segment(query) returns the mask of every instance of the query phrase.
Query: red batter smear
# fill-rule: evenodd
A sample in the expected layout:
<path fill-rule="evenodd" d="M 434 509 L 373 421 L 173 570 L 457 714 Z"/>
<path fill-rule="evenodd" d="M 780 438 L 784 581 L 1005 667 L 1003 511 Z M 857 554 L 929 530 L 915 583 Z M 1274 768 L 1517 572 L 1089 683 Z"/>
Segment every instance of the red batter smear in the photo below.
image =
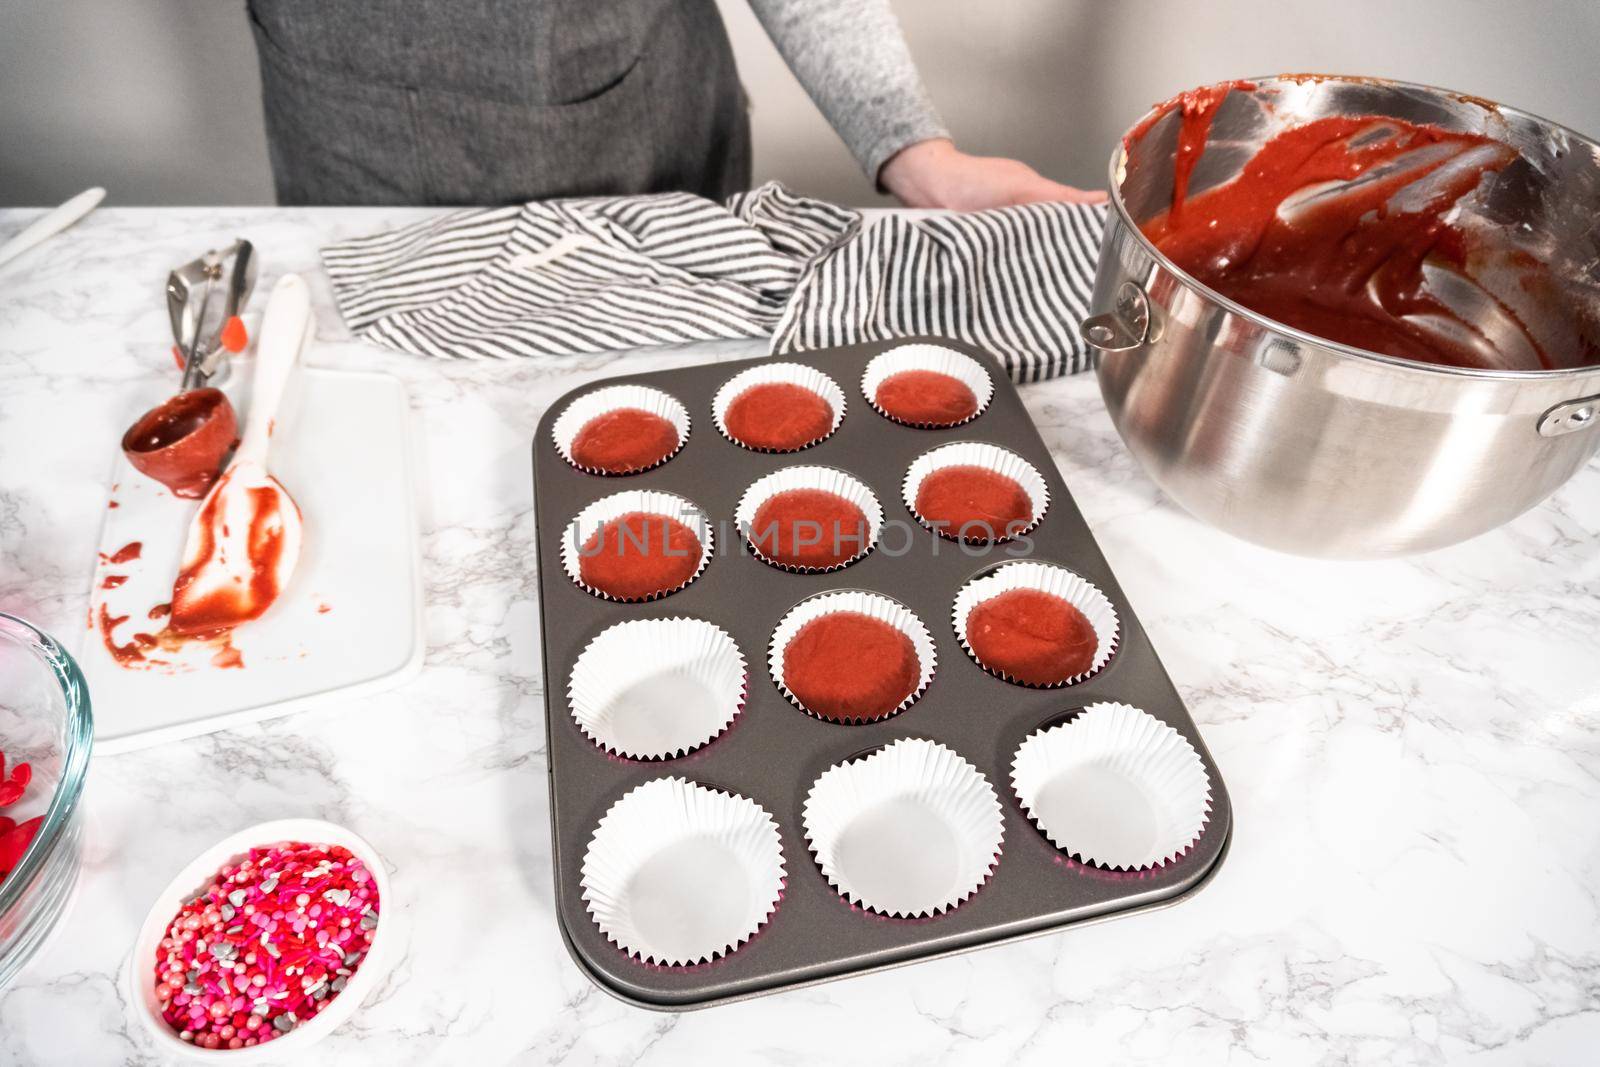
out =
<path fill-rule="evenodd" d="M 231 645 L 231 633 L 226 631 L 199 638 L 178 634 L 169 629 L 162 629 L 153 633 L 139 632 L 132 634 L 127 644 L 119 644 L 113 636 L 113 631 L 127 620 L 128 616 L 113 616 L 102 602 L 98 609 L 98 626 L 103 643 L 114 661 L 122 668 L 143 670 L 155 668 L 171 669 L 178 666 L 169 659 L 159 657 L 155 653 L 176 654 L 193 645 L 208 646 L 215 650 L 211 660 L 212 665 L 221 668 L 241 668 L 245 665 L 240 652 Z M 169 605 L 162 604 L 151 608 L 148 614 L 151 620 L 160 620 L 168 614 Z"/>
<path fill-rule="evenodd" d="M 587 586 L 621 600 L 644 600 L 676 590 L 687 583 L 697 572 L 703 549 L 699 538 L 690 527 L 665 515 L 631 511 L 602 524 L 580 547 L 580 577 Z"/>
<path fill-rule="evenodd" d="M 1477 188 L 1485 174 L 1501 170 L 1517 158 L 1516 150 L 1491 138 L 1377 116 L 1338 116 L 1314 120 L 1279 134 L 1264 145 L 1235 179 L 1190 198 L 1187 179 L 1202 152 L 1215 111 L 1234 84 L 1198 90 L 1179 99 L 1181 124 L 1172 208 L 1142 225 L 1143 231 L 1174 264 L 1206 286 L 1266 317 L 1322 338 L 1379 353 L 1438 365 L 1498 369 L 1535 370 L 1600 363 L 1600 353 L 1587 341 L 1553 359 L 1506 306 L 1471 280 L 1465 268 L 1474 251 L 1468 236 L 1449 222 L 1450 213 Z M 1501 331 L 1483 329 L 1484 306 L 1522 335 L 1508 345 Z M 1441 292 L 1472 292 L 1448 304 Z"/>
<path fill-rule="evenodd" d="M 817 489 L 794 489 L 774 494 L 758 507 L 748 534 L 752 544 L 762 556 L 780 564 L 811 569 L 822 569 L 839 566 L 862 554 L 868 546 L 869 529 L 864 511 L 839 494 Z"/>
<path fill-rule="evenodd" d="M 914 691 L 920 676 L 920 664 L 910 637 L 889 624 L 859 612 L 840 611 L 822 615 L 801 626 L 783 650 L 783 683 L 809 712 L 825 719 L 843 722 L 860 722 L 879 719 L 895 711 Z"/>
<path fill-rule="evenodd" d="M 107 575 L 101 582 L 101 589 L 113 589 L 119 587 L 127 581 L 127 575 Z"/>
<path fill-rule="evenodd" d="M 214 635 L 260 617 L 280 595 L 278 564 L 284 548 L 284 525 L 279 509 L 282 501 L 297 508 L 293 501 L 268 486 L 245 489 L 251 504 L 247 548 L 250 573 L 247 581 L 232 581 L 218 586 L 202 583 L 196 592 L 195 580 L 208 570 L 223 565 L 216 556 L 216 527 L 220 509 L 231 487 L 225 485 L 208 498 L 196 522 L 202 539 L 193 558 L 180 572 L 174 586 L 170 630 L 176 634 L 194 636 Z"/>
<path fill-rule="evenodd" d="M 1091 670 L 1099 642 L 1093 626 L 1082 612 L 1061 597 L 1031 589 L 1013 589 L 979 603 L 969 613 L 966 625 L 966 640 L 975 657 L 986 667 L 1028 685 L 1045 686 L 1063 683 Z"/>
<path fill-rule="evenodd" d="M 127 544 L 111 555 L 102 554 L 102 560 L 109 564 L 121 564 L 139 559 L 142 551 L 142 542 L 135 541 Z"/>
<path fill-rule="evenodd" d="M 572 461 L 579 467 L 608 474 L 629 474 L 649 469 L 669 458 L 680 445 L 677 430 L 667 418 L 638 408 L 620 408 L 602 413 L 587 420 L 579 430 L 570 447 Z"/>
<path fill-rule="evenodd" d="M 893 419 L 913 425 L 929 427 L 945 427 L 959 424 L 971 418 L 978 410 L 977 399 L 970 387 L 956 377 L 940 372 L 919 369 L 899 372 L 888 376 L 877 387 L 874 397 L 877 406 Z"/>
<path fill-rule="evenodd" d="M 1017 481 L 990 469 L 977 465 L 952 465 L 935 470 L 923 479 L 916 494 L 915 505 L 918 515 L 945 535 L 976 543 L 1017 537 L 1034 519 L 1032 501 Z"/>
<path fill-rule="evenodd" d="M 769 382 L 750 386 L 735 396 L 724 413 L 723 423 L 726 431 L 735 441 L 753 449 L 778 452 L 795 451 L 816 443 L 830 434 L 833 427 L 834 412 L 830 403 L 814 391 L 793 383 Z"/>

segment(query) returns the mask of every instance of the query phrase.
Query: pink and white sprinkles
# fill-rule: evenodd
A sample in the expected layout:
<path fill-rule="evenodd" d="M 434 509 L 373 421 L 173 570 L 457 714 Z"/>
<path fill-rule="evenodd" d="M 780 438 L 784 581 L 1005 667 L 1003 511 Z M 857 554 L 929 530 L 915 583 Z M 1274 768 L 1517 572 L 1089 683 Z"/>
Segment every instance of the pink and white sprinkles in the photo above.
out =
<path fill-rule="evenodd" d="M 184 1040 L 206 1049 L 240 1049 L 270 1041 L 304 1024 L 338 996 L 367 953 L 378 924 L 380 900 L 375 879 L 360 859 L 343 847 L 285 842 L 253 849 L 238 863 L 223 866 L 205 890 L 182 906 L 157 948 L 154 970 L 155 990 L 164 1020 Z"/>

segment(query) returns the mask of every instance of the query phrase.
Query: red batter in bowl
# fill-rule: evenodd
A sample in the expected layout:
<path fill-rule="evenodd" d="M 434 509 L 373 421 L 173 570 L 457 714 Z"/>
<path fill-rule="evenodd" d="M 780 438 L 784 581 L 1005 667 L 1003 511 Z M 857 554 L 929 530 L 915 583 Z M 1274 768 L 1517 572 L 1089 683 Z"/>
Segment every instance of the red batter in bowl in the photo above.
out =
<path fill-rule="evenodd" d="M 765 558 L 784 565 L 814 569 L 822 569 L 840 566 L 867 550 L 869 532 L 867 520 L 861 508 L 840 495 L 820 489 L 793 489 L 774 494 L 758 507 L 747 535 L 753 547 Z"/>
<path fill-rule="evenodd" d="M 820 395 L 800 385 L 784 382 L 767 382 L 750 386 L 735 396 L 724 413 L 723 426 L 730 437 L 749 448 L 770 451 L 794 451 L 815 443 L 829 435 L 833 426 L 834 411 L 830 403 Z"/>
<path fill-rule="evenodd" d="M 580 467 L 609 474 L 627 474 L 649 469 L 669 458 L 680 446 L 678 431 L 669 420 L 659 415 L 637 408 L 619 408 L 596 415 L 585 422 L 573 439 L 569 450 L 573 463 Z"/>
<path fill-rule="evenodd" d="M 916 493 L 915 508 L 919 516 L 942 534 L 972 542 L 983 542 L 1015 537 L 1034 520 L 1032 501 L 1019 483 L 1011 478 L 979 465 L 959 464 L 936 469 L 924 477 Z"/>
<path fill-rule="evenodd" d="M 842 611 L 825 614 L 802 625 L 782 651 L 783 683 L 809 713 L 837 722 L 865 722 L 891 715 L 915 691 L 920 675 L 920 664 L 911 638 L 890 624 L 858 612 Z"/>
<path fill-rule="evenodd" d="M 971 388 L 956 377 L 937 371 L 914 369 L 891 374 L 877 385 L 874 397 L 876 405 L 892 418 L 909 424 L 932 427 L 944 427 L 956 425 L 970 419 L 978 411 L 978 402 Z"/>
<path fill-rule="evenodd" d="M 1272 320 L 1331 341 L 1406 359 L 1452 367 L 1522 370 L 1556 369 L 1600 363 L 1600 350 L 1582 337 L 1566 351 L 1550 352 L 1510 307 L 1501 306 L 1501 319 L 1523 335 L 1514 339 L 1484 328 L 1473 309 L 1488 297 L 1462 298 L 1479 290 L 1474 264 L 1502 260 L 1519 275 L 1525 293 L 1553 286 L 1541 267 L 1487 246 L 1481 234 L 1456 226 L 1456 208 L 1475 196 L 1486 175 L 1503 170 L 1518 160 L 1517 150 L 1490 137 L 1376 115 L 1326 116 L 1283 131 L 1266 142 L 1235 178 L 1191 196 L 1188 179 L 1206 148 L 1213 117 L 1231 89 L 1253 89 L 1249 83 L 1229 83 L 1185 94 L 1157 110 L 1151 121 L 1177 109 L 1181 121 L 1172 206 L 1141 225 L 1143 232 L 1176 266 L 1202 284 Z"/>
<path fill-rule="evenodd" d="M 587 586 L 621 600 L 644 600 L 676 590 L 689 582 L 698 570 L 703 551 L 701 541 L 690 527 L 665 515 L 631 511 L 606 522 L 586 539 L 580 549 L 579 575 Z"/>
<path fill-rule="evenodd" d="M 1098 636 L 1087 617 L 1066 600 L 1036 589 L 1013 589 L 976 604 L 969 613 L 966 625 L 966 642 L 976 659 L 985 667 L 1028 685 L 1045 686 L 1061 684 L 1090 671 L 1099 645 Z"/>

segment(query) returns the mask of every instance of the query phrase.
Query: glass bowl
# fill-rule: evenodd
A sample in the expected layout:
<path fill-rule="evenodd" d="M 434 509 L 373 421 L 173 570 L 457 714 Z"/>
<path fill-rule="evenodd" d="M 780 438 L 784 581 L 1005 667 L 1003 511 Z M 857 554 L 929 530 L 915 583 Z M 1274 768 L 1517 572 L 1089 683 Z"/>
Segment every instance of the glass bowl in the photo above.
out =
<path fill-rule="evenodd" d="M 81 796 L 92 747 L 92 716 L 88 690 L 77 664 L 54 639 L 20 619 L 0 611 L 0 750 L 5 753 L 8 775 L 16 762 L 30 763 L 33 775 L 21 799 L 2 813 L 20 824 L 42 814 L 43 820 L 15 868 L 0 884 L 0 989 L 4 988 L 38 949 L 63 916 L 78 878 L 81 861 Z"/>

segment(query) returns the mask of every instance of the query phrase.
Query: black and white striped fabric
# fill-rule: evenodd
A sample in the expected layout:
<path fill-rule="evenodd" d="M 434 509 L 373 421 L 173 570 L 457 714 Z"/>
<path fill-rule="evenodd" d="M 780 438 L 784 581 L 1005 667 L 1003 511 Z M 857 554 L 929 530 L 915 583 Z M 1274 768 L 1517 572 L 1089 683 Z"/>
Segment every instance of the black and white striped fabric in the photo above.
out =
<path fill-rule="evenodd" d="M 564 200 L 454 213 L 387 233 L 341 242 L 322 250 L 337 302 L 350 328 L 364 339 L 407 352 L 449 358 L 557 356 L 704 340 L 771 336 L 774 354 L 917 334 L 941 334 L 981 345 L 1001 357 L 1014 380 L 1029 381 L 1079 371 L 1089 364 L 1076 327 L 1087 310 L 1105 209 L 1053 203 L 921 218 L 891 215 L 864 224 L 858 212 L 794 195 L 773 182 L 721 205 L 687 194 Z"/>

